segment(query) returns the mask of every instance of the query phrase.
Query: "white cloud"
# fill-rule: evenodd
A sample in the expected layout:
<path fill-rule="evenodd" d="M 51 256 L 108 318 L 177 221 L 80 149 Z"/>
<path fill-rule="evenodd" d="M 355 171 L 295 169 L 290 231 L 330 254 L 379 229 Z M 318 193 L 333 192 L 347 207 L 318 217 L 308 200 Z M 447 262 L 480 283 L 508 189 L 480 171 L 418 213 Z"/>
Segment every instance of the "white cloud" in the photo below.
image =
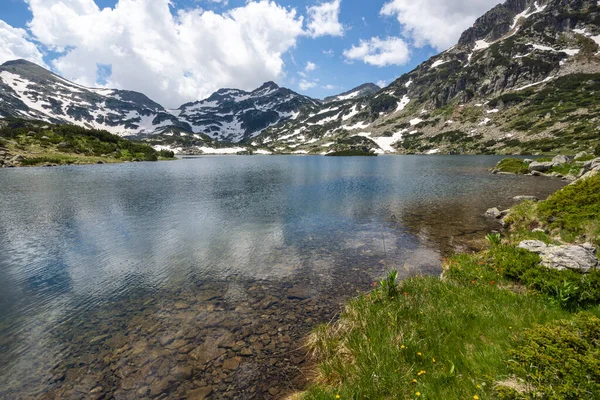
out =
<path fill-rule="evenodd" d="M 309 72 L 314 71 L 317 67 L 315 63 L 309 61 L 306 66 L 305 68 L 305 72 Z"/>
<path fill-rule="evenodd" d="M 304 79 L 300 81 L 298 87 L 299 85 L 300 90 L 305 91 L 309 89 L 313 88 L 317 86 L 317 82 L 315 81 L 308 81 Z"/>
<path fill-rule="evenodd" d="M 385 80 L 380 80 L 376 82 L 376 85 L 380 87 L 381 88 L 383 88 L 387 86 L 388 84 L 389 83 Z"/>
<path fill-rule="evenodd" d="M 324 89 L 329 90 L 339 89 L 338 88 L 338 87 L 334 85 L 328 84 L 321 87 Z"/>
<path fill-rule="evenodd" d="M 334 51 L 331 49 L 327 50 L 323 50 L 322 53 L 327 56 L 332 57 L 334 56 Z"/>
<path fill-rule="evenodd" d="M 471 26 L 477 18 L 497 4 L 500 0 L 457 0 L 453 1 L 441 0 L 391 0 L 382 7 L 381 14 L 387 16 L 396 16 L 402 28 L 403 35 L 413 41 L 416 47 L 431 46 L 438 50 L 443 50 L 449 48 L 457 42 L 462 32 Z"/>
<path fill-rule="evenodd" d="M 307 32 L 311 37 L 330 36 L 344 36 L 344 27 L 339 21 L 339 17 L 341 4 L 341 0 L 334 0 L 332 1 L 318 4 L 307 8 L 308 19 Z"/>
<path fill-rule="evenodd" d="M 9 61 L 17 59 L 25 59 L 39 65 L 46 66 L 43 60 L 43 56 L 34 43 L 29 40 L 27 32 L 23 29 L 13 27 L 0 19 L 0 64 Z"/>
<path fill-rule="evenodd" d="M 407 63 L 410 59 L 410 52 L 408 46 L 401 38 L 393 37 L 389 37 L 385 39 L 381 39 L 377 36 L 367 41 L 363 40 L 356 46 L 344 51 L 344 57 L 349 61 L 360 60 L 368 64 L 380 67 L 392 65 L 402 65 Z"/>
<path fill-rule="evenodd" d="M 177 11 L 176 16 L 171 13 L 169 0 L 119 0 L 114 7 L 100 10 L 93 0 L 27 0 L 33 15 L 29 27 L 33 35 L 43 44 L 53 50 L 66 52 L 53 62 L 55 69 L 67 78 L 86 85 L 96 85 L 96 64 L 112 65 L 112 75 L 108 79 L 107 86 L 140 91 L 168 107 L 176 107 L 188 101 L 204 98 L 221 87 L 234 87 L 253 90 L 265 81 L 278 80 L 284 76 L 284 63 L 282 56 L 296 45 L 297 38 L 305 34 L 302 17 L 293 9 L 285 8 L 270 0 L 250 1 L 242 7 L 232 9 L 220 14 L 198 8 Z"/>

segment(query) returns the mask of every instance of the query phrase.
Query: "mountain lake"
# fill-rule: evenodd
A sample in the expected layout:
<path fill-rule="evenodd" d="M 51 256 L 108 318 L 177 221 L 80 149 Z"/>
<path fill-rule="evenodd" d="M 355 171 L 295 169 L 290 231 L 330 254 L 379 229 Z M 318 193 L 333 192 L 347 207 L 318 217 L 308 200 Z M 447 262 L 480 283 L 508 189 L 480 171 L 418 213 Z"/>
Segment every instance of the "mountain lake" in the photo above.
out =
<path fill-rule="evenodd" d="M 393 156 L 340 158 L 315 156 L 208 156 L 169 162 L 38 168 L 3 169 L 0 176 L 0 398 L 127 399 L 155 397 L 176 399 L 281 398 L 306 386 L 310 361 L 303 342 L 314 326 L 334 320 L 348 298 L 368 289 L 391 268 L 398 269 L 401 277 L 417 274 L 440 274 L 442 258 L 456 251 L 483 247 L 485 234 L 501 225 L 482 216 L 489 207 L 509 208 L 515 195 L 533 195 L 544 198 L 565 184 L 557 179 L 490 174 L 489 170 L 502 156 Z"/>

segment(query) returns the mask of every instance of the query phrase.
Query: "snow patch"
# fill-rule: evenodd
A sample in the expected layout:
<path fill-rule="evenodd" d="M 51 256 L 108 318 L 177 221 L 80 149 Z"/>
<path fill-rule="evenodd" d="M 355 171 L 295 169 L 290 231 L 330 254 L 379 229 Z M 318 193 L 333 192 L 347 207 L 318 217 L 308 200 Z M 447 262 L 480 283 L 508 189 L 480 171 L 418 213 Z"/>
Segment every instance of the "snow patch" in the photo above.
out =
<path fill-rule="evenodd" d="M 416 118 L 409 121 L 409 122 L 411 126 L 414 126 L 419 124 L 424 121 L 424 120 L 420 118 Z"/>
<path fill-rule="evenodd" d="M 397 112 L 402 111 L 409 103 L 410 102 L 410 98 L 406 95 L 405 94 L 399 103 L 398 101 L 398 105 L 396 111 Z"/>

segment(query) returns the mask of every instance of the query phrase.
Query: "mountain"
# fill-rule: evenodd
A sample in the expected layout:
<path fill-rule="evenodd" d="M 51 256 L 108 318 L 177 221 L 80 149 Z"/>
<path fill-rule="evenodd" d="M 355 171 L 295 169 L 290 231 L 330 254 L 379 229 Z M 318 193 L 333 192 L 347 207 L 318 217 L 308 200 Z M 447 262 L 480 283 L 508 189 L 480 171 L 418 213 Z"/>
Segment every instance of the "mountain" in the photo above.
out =
<path fill-rule="evenodd" d="M 295 119 L 299 114 L 299 110 L 306 106 L 318 106 L 318 102 L 308 97 L 300 95 L 288 89 L 280 87 L 272 82 L 267 82 L 257 89 L 251 92 L 235 89 L 221 89 L 204 100 L 182 105 L 179 109 L 170 111 L 178 118 L 191 126 L 193 131 L 197 133 L 203 133 L 214 139 L 231 142 L 236 142 L 254 137 L 263 130 L 284 120 Z"/>
<path fill-rule="evenodd" d="M 149 134 L 169 126 L 187 130 L 191 129 L 188 124 L 180 121 L 161 106 L 140 93 L 130 91 L 88 88 L 68 81 L 33 63 L 24 60 L 8 61 L 0 66 L 0 116 L 43 120 L 54 123 L 70 123 L 89 128 L 102 129 L 121 136 Z"/>
<path fill-rule="evenodd" d="M 103 129 L 121 136 L 144 138 L 154 142 L 164 141 L 181 147 L 214 144 L 214 139 L 236 142 L 255 136 L 264 129 L 285 120 L 295 118 L 301 108 L 319 106 L 317 101 L 270 82 L 251 92 L 234 89 L 221 89 L 205 100 L 185 104 L 174 110 L 169 110 L 140 93 L 124 90 L 88 88 L 69 81 L 33 63 L 24 60 L 8 61 L 0 67 L 0 116 L 42 120 L 53 123 L 70 123 L 88 128 Z"/>
<path fill-rule="evenodd" d="M 329 103 L 339 101 L 343 101 L 351 99 L 357 99 L 376 94 L 381 88 L 379 86 L 372 83 L 366 83 L 351 90 L 340 94 L 335 96 L 326 97 L 324 100 L 324 103 Z"/>
<path fill-rule="evenodd" d="M 600 9 L 596 0 L 554 0 L 548 1 L 511 0 L 495 7 L 476 21 L 473 26 L 464 32 L 455 46 L 423 63 L 371 97 L 343 100 L 301 112 L 297 118 L 266 130 L 253 141 L 257 146 L 269 146 L 273 151 L 318 154 L 366 145 L 380 153 L 531 153 L 588 150 L 600 141 L 600 104 L 596 99 L 600 89 Z"/>

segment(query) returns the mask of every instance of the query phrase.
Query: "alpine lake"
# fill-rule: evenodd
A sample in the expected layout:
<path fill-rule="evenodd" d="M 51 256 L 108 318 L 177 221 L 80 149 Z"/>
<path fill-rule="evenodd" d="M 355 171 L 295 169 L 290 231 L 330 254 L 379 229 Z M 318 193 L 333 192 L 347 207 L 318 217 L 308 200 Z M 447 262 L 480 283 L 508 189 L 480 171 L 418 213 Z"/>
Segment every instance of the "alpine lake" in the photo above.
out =
<path fill-rule="evenodd" d="M 169 162 L 38 168 L 1 169 L 0 173 L 0 399 L 136 399 L 140 398 L 183 399 L 278 399 L 306 387 L 310 379 L 310 361 L 304 341 L 314 326 L 334 320 L 348 298 L 366 291 L 390 269 L 397 269 L 401 277 L 419 274 L 440 274 L 443 256 L 484 246 L 484 235 L 501 225 L 482 216 L 489 207 L 509 208 L 515 195 L 531 195 L 544 198 L 566 184 L 556 179 L 491 174 L 489 170 L 502 156 L 391 156 L 369 157 L 276 156 L 208 156 Z"/>

